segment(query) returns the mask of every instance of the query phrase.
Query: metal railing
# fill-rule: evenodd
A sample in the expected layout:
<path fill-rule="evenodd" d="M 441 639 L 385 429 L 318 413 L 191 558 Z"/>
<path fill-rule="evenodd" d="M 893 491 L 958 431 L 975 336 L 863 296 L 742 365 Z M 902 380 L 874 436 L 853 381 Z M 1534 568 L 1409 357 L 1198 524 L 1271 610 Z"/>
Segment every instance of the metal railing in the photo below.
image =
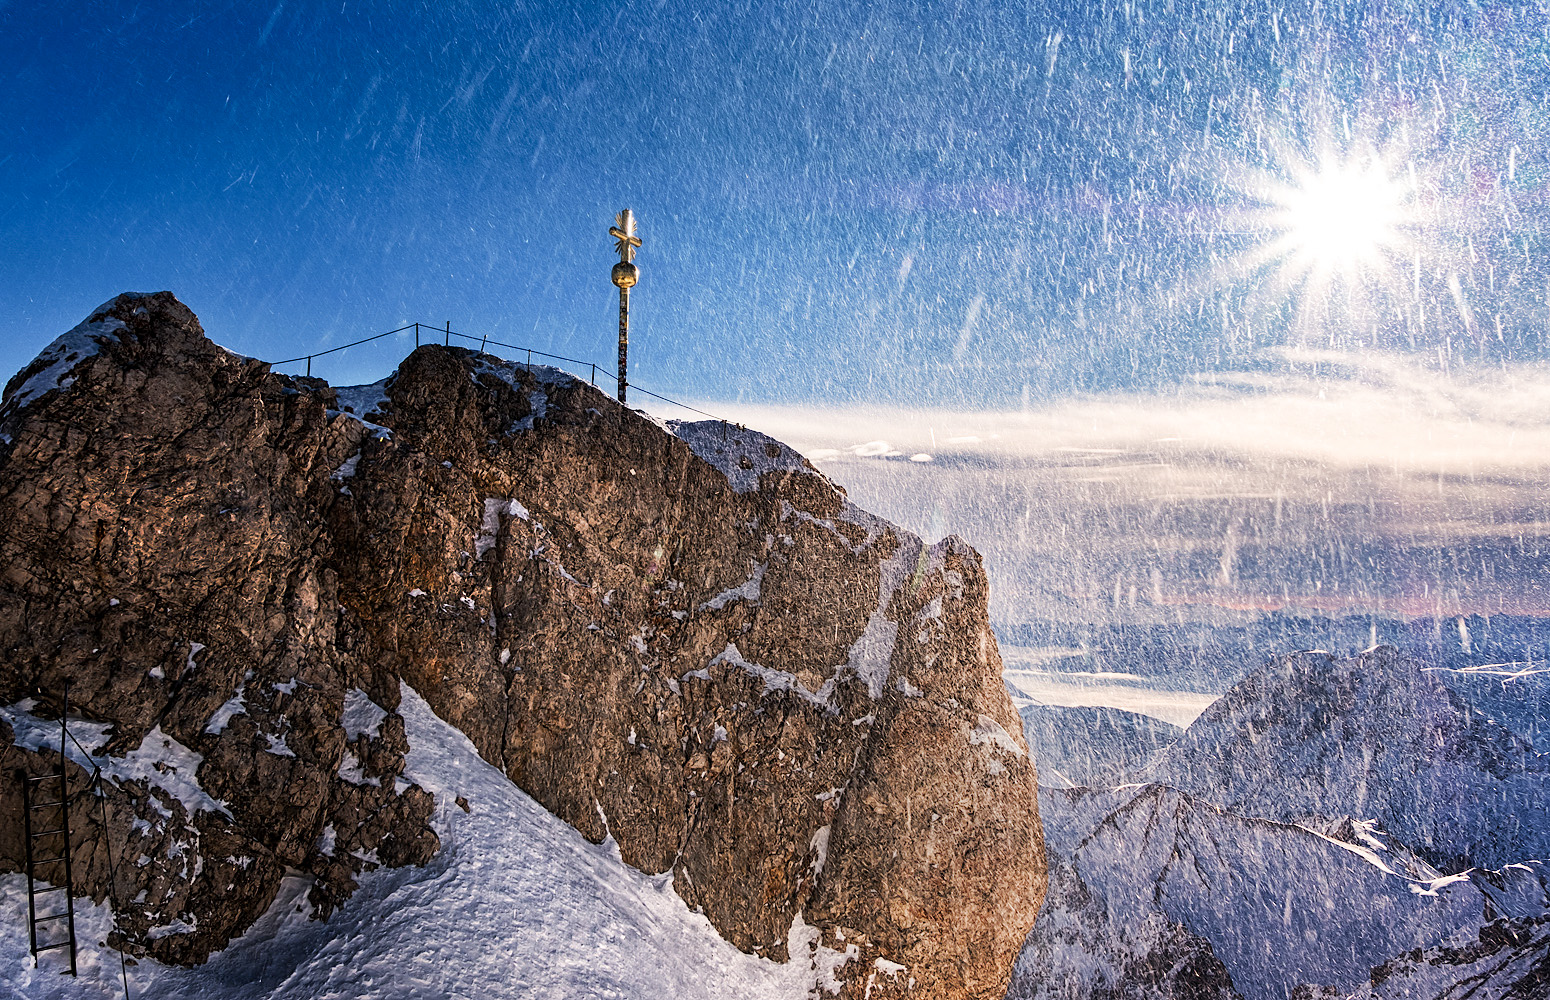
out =
<path fill-rule="evenodd" d="M 306 362 L 305 376 L 312 377 L 312 359 L 326 356 L 412 330 L 415 335 L 416 348 L 422 345 L 423 337 L 430 334 L 440 335 L 444 346 L 449 346 L 452 337 L 472 342 L 476 340 L 482 353 L 491 345 L 526 354 L 525 364 L 531 371 L 534 355 L 590 370 L 590 383 L 595 386 L 599 374 L 618 383 L 618 376 L 595 363 L 503 342 L 487 336 L 477 336 L 452 330 L 448 320 L 444 328 L 416 322 L 388 331 L 335 347 L 288 359 L 269 363 L 273 367 Z M 651 397 L 720 422 L 742 428 L 740 424 L 644 388 L 631 382 L 630 388 Z"/>

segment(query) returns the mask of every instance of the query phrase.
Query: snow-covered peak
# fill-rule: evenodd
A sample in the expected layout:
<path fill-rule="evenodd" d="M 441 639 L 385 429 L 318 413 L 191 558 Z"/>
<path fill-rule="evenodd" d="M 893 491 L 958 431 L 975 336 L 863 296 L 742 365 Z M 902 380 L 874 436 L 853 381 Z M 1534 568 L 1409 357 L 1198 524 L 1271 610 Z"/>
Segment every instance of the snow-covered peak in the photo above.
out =
<path fill-rule="evenodd" d="M 121 320 L 105 315 L 109 309 L 129 296 L 122 295 L 94 310 L 88 319 L 60 336 L 47 346 L 8 388 L 3 407 L 5 411 L 14 411 L 27 406 L 51 391 L 68 389 L 75 381 L 74 372 L 79 365 L 99 352 L 105 339 L 114 336 L 126 326 Z"/>
<path fill-rule="evenodd" d="M 803 456 L 785 444 L 765 434 L 719 420 L 666 422 L 668 430 L 687 444 L 696 455 L 715 467 L 725 475 L 734 490 L 740 493 L 751 492 L 758 488 L 760 476 L 766 471 L 791 471 L 818 474 Z"/>
<path fill-rule="evenodd" d="M 1052 897 L 1029 940 L 1029 950 L 1081 967 L 1079 978 L 1096 987 L 1131 946 L 1131 930 L 1165 919 L 1206 940 L 1230 977 L 1234 995 L 1256 1000 L 1284 1000 L 1299 983 L 1328 984 L 1346 992 L 1365 982 L 1370 968 L 1391 956 L 1465 935 L 1506 909 L 1544 914 L 1544 883 L 1538 870 L 1441 876 L 1405 850 L 1347 842 L 1323 830 L 1245 817 L 1164 786 L 1150 785 L 1102 792 L 1048 790 L 1041 797 L 1042 818 L 1055 856 L 1066 855 L 1081 885 Z M 1097 933 L 1077 952 L 1062 925 L 1078 920 Z M 1009 993 L 1013 996 L 1093 996 L 1101 994 L 1054 990 Z"/>
<path fill-rule="evenodd" d="M 1147 775 L 1247 815 L 1278 819 L 1349 816 L 1376 819 L 1381 827 L 1443 868 L 1498 867 L 1528 858 L 1550 857 L 1550 828 L 1530 817 L 1550 815 L 1550 764 L 1527 741 L 1482 714 L 1391 647 L 1378 647 L 1349 660 L 1311 651 L 1279 658 L 1247 677 L 1202 714 L 1147 770 Z"/>

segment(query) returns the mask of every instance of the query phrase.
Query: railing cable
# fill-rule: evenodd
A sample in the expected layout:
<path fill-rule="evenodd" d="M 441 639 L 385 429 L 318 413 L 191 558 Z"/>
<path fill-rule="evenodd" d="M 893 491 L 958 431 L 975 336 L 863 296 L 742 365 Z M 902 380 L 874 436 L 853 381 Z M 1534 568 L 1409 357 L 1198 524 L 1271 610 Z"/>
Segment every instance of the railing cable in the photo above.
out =
<path fill-rule="evenodd" d="M 443 334 L 444 346 L 450 346 L 451 337 L 478 342 L 482 354 L 487 346 L 498 346 L 517 352 L 527 352 L 526 366 L 531 370 L 533 355 L 589 369 L 591 384 L 595 385 L 599 373 L 618 382 L 618 377 L 596 363 L 496 340 L 487 335 L 477 336 L 452 330 L 448 320 L 442 328 L 416 322 L 406 324 L 398 328 L 325 350 L 271 363 L 271 367 L 303 362 L 307 365 L 306 375 L 311 377 L 311 360 L 412 330 L 416 333 L 416 347 L 420 346 L 420 330 L 422 326 Z M 654 398 L 708 418 L 742 427 L 737 423 L 632 383 L 631 388 Z"/>

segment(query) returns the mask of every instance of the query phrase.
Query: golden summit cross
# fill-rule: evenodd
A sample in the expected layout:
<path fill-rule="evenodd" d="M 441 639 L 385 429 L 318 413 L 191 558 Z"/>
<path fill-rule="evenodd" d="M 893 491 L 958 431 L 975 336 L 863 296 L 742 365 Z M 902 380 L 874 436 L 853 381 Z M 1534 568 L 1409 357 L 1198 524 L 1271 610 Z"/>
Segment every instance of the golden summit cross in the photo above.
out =
<path fill-rule="evenodd" d="M 614 226 L 610 226 L 609 233 L 614 239 L 616 251 L 621 259 L 612 269 L 612 281 L 619 289 L 619 324 L 617 392 L 619 402 L 626 403 L 629 302 L 630 289 L 638 282 L 639 272 L 633 260 L 636 249 L 641 246 L 641 239 L 635 235 L 635 222 L 632 210 L 627 207 L 617 215 Z"/>

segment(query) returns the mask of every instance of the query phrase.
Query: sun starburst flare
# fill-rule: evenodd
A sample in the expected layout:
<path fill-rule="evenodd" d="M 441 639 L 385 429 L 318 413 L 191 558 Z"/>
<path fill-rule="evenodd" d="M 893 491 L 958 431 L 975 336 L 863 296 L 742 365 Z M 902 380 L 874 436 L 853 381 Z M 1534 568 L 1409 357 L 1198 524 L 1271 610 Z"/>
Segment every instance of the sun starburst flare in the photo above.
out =
<path fill-rule="evenodd" d="M 1381 158 L 1375 155 L 1363 160 L 1327 160 L 1315 171 L 1301 171 L 1292 183 L 1271 188 L 1266 220 L 1278 235 L 1268 250 L 1291 274 L 1319 284 L 1367 279 L 1388 268 L 1395 257 L 1403 254 L 1415 221 L 1410 186 L 1393 175 Z"/>
<path fill-rule="evenodd" d="M 1289 321 L 1294 342 L 1375 343 L 1385 327 L 1410 325 L 1422 259 L 1434 256 L 1435 196 L 1425 175 L 1418 179 L 1417 162 L 1406 142 L 1381 147 L 1360 141 L 1339 143 L 1327 137 L 1311 149 L 1290 143 L 1272 144 L 1273 153 L 1262 168 L 1234 170 L 1230 185 L 1240 193 L 1240 207 L 1223 221 L 1239 241 L 1236 252 L 1221 259 L 1217 280 L 1243 289 L 1245 315 L 1269 327 Z"/>

